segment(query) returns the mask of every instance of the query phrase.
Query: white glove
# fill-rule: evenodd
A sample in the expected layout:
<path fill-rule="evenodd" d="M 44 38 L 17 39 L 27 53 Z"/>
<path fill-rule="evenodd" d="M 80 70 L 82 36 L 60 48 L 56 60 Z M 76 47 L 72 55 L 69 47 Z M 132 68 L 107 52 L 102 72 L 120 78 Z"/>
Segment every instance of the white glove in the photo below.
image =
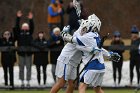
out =
<path fill-rule="evenodd" d="M 63 32 L 69 33 L 70 29 L 70 26 L 68 24 L 66 27 L 65 25 L 62 31 Z"/>
<path fill-rule="evenodd" d="M 61 35 L 63 38 L 65 34 L 69 33 L 70 28 L 69 24 L 68 26 L 64 26 L 64 27 L 60 34 L 61 34 Z"/>
<path fill-rule="evenodd" d="M 78 20 L 79 25 L 82 23 L 83 19 L 79 19 L 81 20 Z"/>

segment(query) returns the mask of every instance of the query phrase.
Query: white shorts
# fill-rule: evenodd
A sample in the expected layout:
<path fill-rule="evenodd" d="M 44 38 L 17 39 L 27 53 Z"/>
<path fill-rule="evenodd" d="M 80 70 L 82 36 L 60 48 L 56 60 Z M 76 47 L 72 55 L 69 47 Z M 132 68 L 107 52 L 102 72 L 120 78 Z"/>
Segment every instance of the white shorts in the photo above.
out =
<path fill-rule="evenodd" d="M 83 72 L 80 76 L 80 82 L 82 82 L 88 85 L 90 85 L 90 84 L 94 87 L 101 86 L 103 81 L 103 77 L 105 72 L 100 72 L 102 73 L 96 72 L 95 72 L 92 70 L 87 70 L 83 71 Z"/>
<path fill-rule="evenodd" d="M 77 68 L 69 64 L 64 64 L 63 62 L 59 61 L 57 61 L 56 69 L 55 74 L 58 78 L 60 78 L 65 77 L 63 78 L 67 81 L 68 80 L 72 80 L 76 79 L 77 73 Z"/>

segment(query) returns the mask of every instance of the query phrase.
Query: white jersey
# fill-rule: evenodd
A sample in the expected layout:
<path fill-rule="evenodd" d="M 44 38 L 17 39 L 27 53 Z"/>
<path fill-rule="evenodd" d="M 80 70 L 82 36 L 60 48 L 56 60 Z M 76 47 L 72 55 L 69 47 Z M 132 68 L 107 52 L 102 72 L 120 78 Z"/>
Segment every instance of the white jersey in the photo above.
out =
<path fill-rule="evenodd" d="M 74 66 L 75 67 L 77 67 L 81 60 L 82 56 L 81 50 L 80 52 L 76 47 L 76 44 L 68 43 L 67 43 L 62 50 L 60 55 L 57 60 L 59 61 L 64 60 L 64 57 L 66 61 L 62 61 L 66 64 L 68 64 L 68 63 Z M 74 36 L 79 36 L 80 35 L 79 30 L 80 32 L 80 29 L 76 31 L 73 36 L 76 37 Z"/>
<path fill-rule="evenodd" d="M 78 36 L 73 38 L 73 42 L 77 44 L 77 48 L 81 50 L 83 50 L 83 55 L 82 60 L 84 64 L 88 64 L 87 63 L 91 58 L 93 54 L 89 52 L 93 49 L 91 48 L 99 48 L 101 40 L 99 34 L 96 32 L 89 32 L 87 33 L 82 36 Z M 107 50 L 106 52 L 106 50 L 102 48 L 102 51 L 97 54 L 93 57 L 92 61 L 98 61 L 99 63 L 100 64 L 96 64 L 99 65 L 99 67 L 97 66 L 95 68 L 93 67 L 88 67 L 90 68 L 94 68 L 92 69 L 96 71 L 96 72 L 100 71 L 98 72 L 104 72 L 105 69 L 104 64 L 104 60 L 103 55 L 108 56 L 110 56 L 108 52 Z M 94 63 L 90 65 L 92 66 L 93 64 L 94 66 L 96 62 L 92 62 Z M 87 49 L 87 52 L 86 49 L 87 47 L 91 49 Z M 81 46 L 85 49 L 83 49 L 79 46 Z M 100 68 L 100 66 L 101 64 L 102 66 L 102 68 Z"/>

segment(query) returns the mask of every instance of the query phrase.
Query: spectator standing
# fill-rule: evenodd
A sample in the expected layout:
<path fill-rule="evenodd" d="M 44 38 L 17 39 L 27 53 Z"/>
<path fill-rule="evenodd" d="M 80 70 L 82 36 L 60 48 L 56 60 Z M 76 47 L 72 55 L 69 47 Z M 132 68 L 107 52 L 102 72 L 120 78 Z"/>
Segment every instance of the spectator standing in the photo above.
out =
<path fill-rule="evenodd" d="M 115 85 L 115 86 L 120 85 L 121 80 L 122 76 L 122 72 L 123 58 L 123 54 L 124 50 L 122 49 L 118 49 L 120 48 L 116 49 L 112 49 L 112 51 L 117 53 L 121 56 L 119 62 L 116 62 L 112 61 L 113 71 L 113 77 Z M 124 46 L 124 42 L 122 41 L 120 32 L 118 31 L 116 31 L 113 33 L 114 37 L 113 35 L 113 40 L 111 42 L 111 46 L 117 46 L 122 48 Z M 116 83 L 116 80 L 117 76 L 116 75 L 118 71 L 118 83 Z"/>
<path fill-rule="evenodd" d="M 29 21 L 29 25 L 28 23 L 23 23 L 21 29 L 20 26 L 20 21 L 22 16 L 22 12 L 20 11 L 17 12 L 16 24 L 14 28 L 14 35 L 17 41 L 17 44 L 19 48 L 18 54 L 19 56 L 19 78 L 21 81 L 21 87 L 24 87 L 25 86 L 24 81 L 24 70 L 25 66 L 27 70 L 26 74 L 27 86 L 28 87 L 30 87 L 31 73 L 32 57 L 32 52 L 30 50 L 31 44 L 33 37 L 32 39 L 32 35 L 34 31 L 34 25 L 33 18 L 33 14 L 30 12 L 28 16 Z"/>
<path fill-rule="evenodd" d="M 63 14 L 62 7 L 60 5 L 60 1 L 58 0 L 51 0 L 51 3 L 48 7 L 48 20 L 47 18 L 48 22 L 48 25 L 51 31 L 53 31 L 51 30 L 55 27 L 60 27 L 61 23 L 61 18 L 62 12 Z"/>
<path fill-rule="evenodd" d="M 133 27 L 132 25 L 131 32 L 131 47 L 132 47 L 130 51 L 130 85 L 134 84 L 133 83 L 133 78 L 134 74 L 133 71 L 134 67 L 136 67 L 137 79 L 137 84 L 139 84 L 140 72 L 140 56 L 138 48 L 140 44 L 139 32 L 138 28 L 134 25 Z"/>
<path fill-rule="evenodd" d="M 44 36 L 44 32 L 40 32 L 39 31 L 38 36 L 33 42 L 33 46 L 38 49 L 40 50 L 38 52 L 34 52 L 34 64 L 36 65 L 37 75 L 38 84 L 40 85 L 41 81 L 40 83 L 41 79 L 41 66 L 43 69 L 43 76 L 44 86 L 46 84 L 46 80 L 47 76 L 46 73 L 46 69 L 48 62 L 48 51 L 45 51 L 45 50 L 48 46 L 49 44 L 47 40 L 46 40 Z"/>
<path fill-rule="evenodd" d="M 5 31 L 2 36 L 1 40 L 0 41 L 1 41 L 0 46 L 5 47 L 7 47 L 7 50 L 6 51 L 2 51 L 1 54 L 1 60 L 4 73 L 5 86 L 8 86 L 8 73 L 9 75 L 10 84 L 11 88 L 14 88 L 14 75 L 13 71 L 14 73 L 14 68 L 13 68 L 15 61 L 16 63 L 16 58 L 15 51 L 12 47 L 16 46 L 15 45 L 15 41 L 10 32 L 9 31 Z"/>
<path fill-rule="evenodd" d="M 57 28 L 54 28 L 51 34 L 51 38 L 49 40 L 50 44 L 50 48 L 53 49 L 50 53 L 50 58 L 51 56 L 50 60 L 51 59 L 52 68 L 52 72 L 54 80 L 56 80 L 55 75 L 55 69 L 57 61 L 58 56 L 59 56 L 64 45 L 64 42 L 61 36 L 60 35 L 60 28 L 56 27 Z"/>

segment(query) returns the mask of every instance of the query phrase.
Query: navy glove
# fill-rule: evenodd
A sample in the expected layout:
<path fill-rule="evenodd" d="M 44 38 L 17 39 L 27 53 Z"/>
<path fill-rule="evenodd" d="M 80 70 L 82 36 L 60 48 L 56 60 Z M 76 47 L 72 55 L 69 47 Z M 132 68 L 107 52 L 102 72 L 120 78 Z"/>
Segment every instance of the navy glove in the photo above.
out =
<path fill-rule="evenodd" d="M 118 62 L 119 61 L 121 57 L 118 53 L 114 52 L 110 52 L 109 51 L 110 55 L 109 61 L 110 60 L 114 62 Z"/>

